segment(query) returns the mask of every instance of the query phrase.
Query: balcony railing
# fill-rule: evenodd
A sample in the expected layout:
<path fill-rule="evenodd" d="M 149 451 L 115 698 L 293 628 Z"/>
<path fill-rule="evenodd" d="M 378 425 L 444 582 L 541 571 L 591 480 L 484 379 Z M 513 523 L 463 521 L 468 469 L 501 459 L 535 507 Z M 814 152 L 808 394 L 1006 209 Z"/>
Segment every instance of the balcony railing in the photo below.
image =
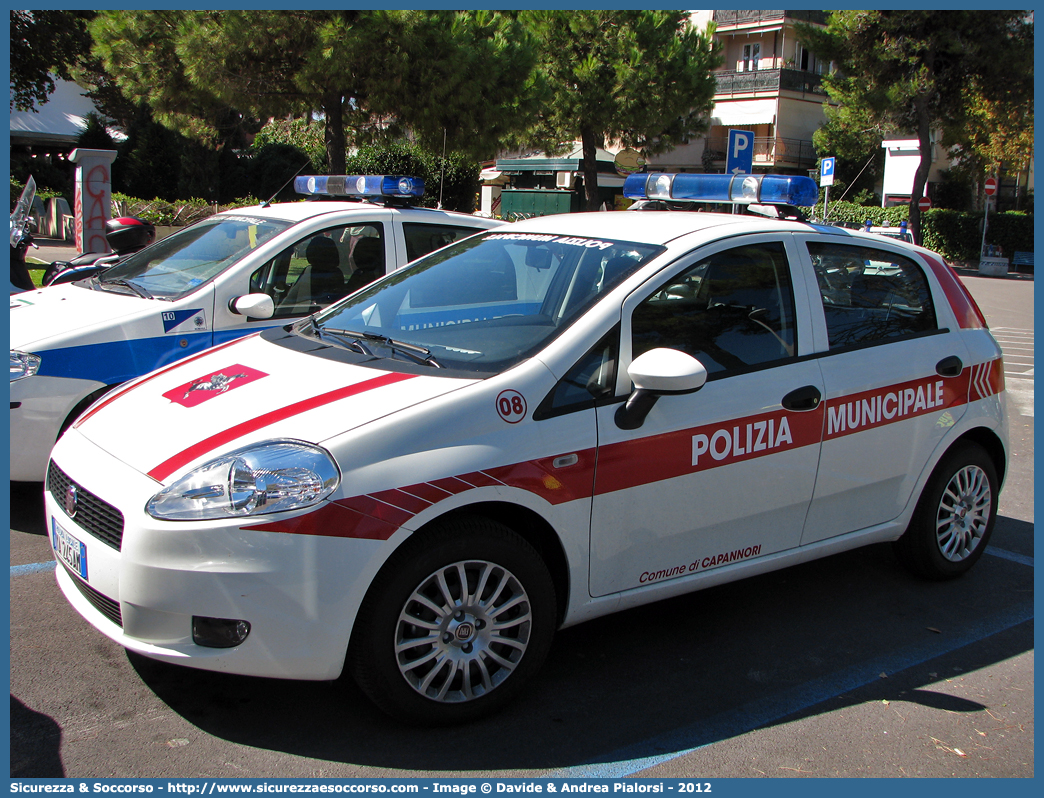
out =
<path fill-rule="evenodd" d="M 766 166 L 796 168 L 810 168 L 816 166 L 817 158 L 812 140 L 772 137 L 754 137 L 753 162 L 754 166 Z M 704 157 L 705 167 L 721 166 L 725 165 L 728 143 L 727 137 L 707 137 L 705 144 Z"/>
<path fill-rule="evenodd" d="M 719 27 L 754 24 L 765 24 L 771 22 L 777 22 L 786 19 L 823 24 L 826 24 L 828 15 L 826 11 L 808 10 L 787 11 L 781 10 L 715 10 L 712 17 Z"/>
<path fill-rule="evenodd" d="M 723 71 L 715 73 L 716 85 L 715 96 L 768 92 L 789 91 L 826 96 L 826 92 L 822 84 L 822 75 L 810 72 L 785 68 L 742 71 Z"/>

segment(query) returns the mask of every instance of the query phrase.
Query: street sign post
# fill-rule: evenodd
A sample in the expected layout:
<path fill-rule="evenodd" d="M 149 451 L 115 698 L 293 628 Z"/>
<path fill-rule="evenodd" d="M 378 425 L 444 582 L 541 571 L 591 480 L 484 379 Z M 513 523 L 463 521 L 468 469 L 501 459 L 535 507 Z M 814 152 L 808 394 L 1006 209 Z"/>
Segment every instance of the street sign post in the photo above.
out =
<path fill-rule="evenodd" d="M 998 184 L 996 178 L 990 177 L 985 180 L 984 187 L 984 192 L 986 195 L 983 229 L 982 240 L 980 250 L 980 256 L 985 252 L 985 242 L 988 225 L 989 197 L 993 196 L 997 192 Z"/>
<path fill-rule="evenodd" d="M 826 223 L 828 218 L 829 198 L 829 187 L 833 184 L 835 165 L 836 161 L 835 157 L 825 157 L 821 160 L 820 171 L 820 186 L 825 188 L 824 197 L 824 207 L 823 222 Z"/>
<path fill-rule="evenodd" d="M 735 130 L 729 130 L 728 149 L 726 161 L 726 172 L 730 174 L 752 174 L 754 141 L 754 135 L 753 131 Z"/>

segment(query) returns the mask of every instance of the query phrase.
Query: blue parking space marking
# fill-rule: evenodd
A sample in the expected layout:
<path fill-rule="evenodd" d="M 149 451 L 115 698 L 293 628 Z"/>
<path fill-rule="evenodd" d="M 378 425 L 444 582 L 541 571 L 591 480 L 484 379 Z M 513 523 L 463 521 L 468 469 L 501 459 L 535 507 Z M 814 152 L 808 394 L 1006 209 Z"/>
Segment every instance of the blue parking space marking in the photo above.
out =
<path fill-rule="evenodd" d="M 10 575 L 12 578 L 18 576 L 52 570 L 56 567 L 56 561 L 52 561 L 30 564 L 15 566 L 11 566 Z"/>
<path fill-rule="evenodd" d="M 1034 618 L 1033 602 L 1025 602 L 984 620 L 944 644 L 918 643 L 852 667 L 757 700 L 707 718 L 702 718 L 683 728 L 645 740 L 607 754 L 604 761 L 554 770 L 546 774 L 544 778 L 589 778 L 614 779 L 623 778 L 775 722 L 840 695 L 879 681 L 881 673 L 893 675 L 983 640 Z M 987 548 L 987 553 L 1032 567 L 1033 559 L 1000 549 Z"/>
<path fill-rule="evenodd" d="M 992 547 L 987 547 L 984 553 L 1014 562 L 1033 567 L 1035 558 L 1005 550 Z"/>

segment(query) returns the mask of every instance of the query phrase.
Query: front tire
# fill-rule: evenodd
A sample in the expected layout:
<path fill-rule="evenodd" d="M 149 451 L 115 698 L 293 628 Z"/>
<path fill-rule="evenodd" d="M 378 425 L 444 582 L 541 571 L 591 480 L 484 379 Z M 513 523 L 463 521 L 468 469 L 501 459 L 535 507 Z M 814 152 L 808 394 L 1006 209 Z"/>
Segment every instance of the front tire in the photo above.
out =
<path fill-rule="evenodd" d="M 426 725 L 441 725 L 464 722 L 495 712 L 514 697 L 545 660 L 555 629 L 557 613 L 554 586 L 545 563 L 525 540 L 505 526 L 484 518 L 463 516 L 407 541 L 387 562 L 373 582 L 360 610 L 348 655 L 348 667 L 361 688 L 382 710 L 402 721 Z"/>
<path fill-rule="evenodd" d="M 919 501 L 909 528 L 895 544 L 896 554 L 905 567 L 924 577 L 937 580 L 951 579 L 965 574 L 982 555 L 992 533 L 997 513 L 998 480 L 995 466 L 986 451 L 975 443 L 965 443 L 954 448 L 944 456 L 928 481 Z"/>

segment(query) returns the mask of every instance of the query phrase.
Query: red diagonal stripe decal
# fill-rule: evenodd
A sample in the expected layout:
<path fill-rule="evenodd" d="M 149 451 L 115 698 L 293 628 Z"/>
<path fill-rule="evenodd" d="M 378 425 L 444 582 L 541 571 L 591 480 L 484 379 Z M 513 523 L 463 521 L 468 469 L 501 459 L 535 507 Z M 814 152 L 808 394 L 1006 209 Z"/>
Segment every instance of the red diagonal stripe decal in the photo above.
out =
<path fill-rule="evenodd" d="M 262 428 L 318 407 L 381 387 L 412 378 L 417 375 L 390 373 L 369 380 L 312 397 L 264 414 L 236 425 L 209 437 L 178 453 L 151 470 L 148 475 L 158 481 L 162 481 L 179 468 L 222 445 Z"/>

